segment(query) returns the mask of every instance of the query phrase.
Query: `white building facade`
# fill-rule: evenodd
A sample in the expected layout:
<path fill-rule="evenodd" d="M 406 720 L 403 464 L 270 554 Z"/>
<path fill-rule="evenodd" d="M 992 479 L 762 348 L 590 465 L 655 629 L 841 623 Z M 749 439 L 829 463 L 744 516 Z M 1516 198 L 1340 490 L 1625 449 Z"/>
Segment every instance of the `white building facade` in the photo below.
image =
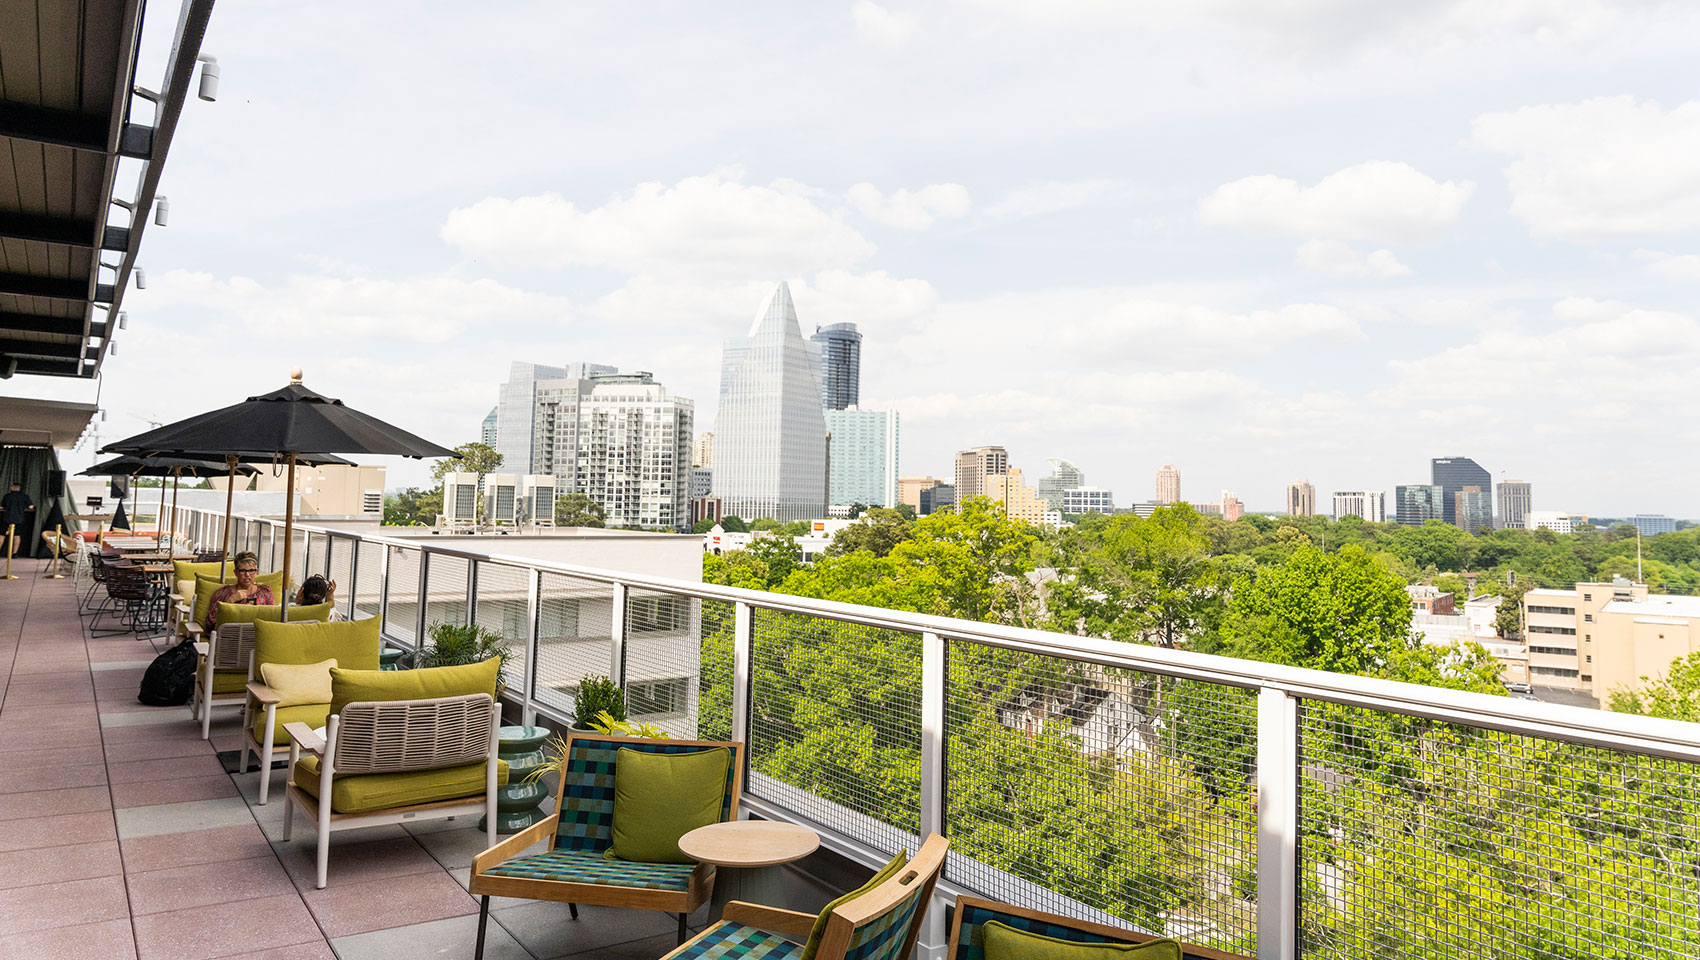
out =
<path fill-rule="evenodd" d="M 598 377 L 578 402 L 573 488 L 604 508 L 608 525 L 656 530 L 688 530 L 694 412 L 692 400 L 672 396 L 647 373 Z"/>
<path fill-rule="evenodd" d="M 1386 522 L 1385 497 L 1385 491 L 1351 490 L 1333 491 L 1333 515 L 1336 520 L 1349 516 L 1357 516 L 1368 522 Z"/>
<path fill-rule="evenodd" d="M 871 507 L 895 508 L 898 502 L 899 416 L 896 410 L 882 411 L 849 409 L 824 409 L 823 414 L 829 434 L 829 504 L 834 505 L 850 505 L 858 503 Z"/>

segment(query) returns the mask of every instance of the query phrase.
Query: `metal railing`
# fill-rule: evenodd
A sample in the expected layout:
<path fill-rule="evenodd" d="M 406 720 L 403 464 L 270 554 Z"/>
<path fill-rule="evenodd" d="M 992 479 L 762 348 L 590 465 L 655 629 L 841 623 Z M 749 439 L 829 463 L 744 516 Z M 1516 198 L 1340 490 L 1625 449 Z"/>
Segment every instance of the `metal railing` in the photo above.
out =
<path fill-rule="evenodd" d="M 966 892 L 1169 935 L 1232 953 L 1271 957 L 1564 957 L 1588 955 L 1602 941 L 1627 957 L 1700 957 L 1700 726 L 998 625 L 530 560 L 439 543 L 297 525 L 297 571 L 335 576 L 344 612 L 381 617 L 386 643 L 412 648 L 435 622 L 478 623 L 513 643 L 507 693 L 526 718 L 567 722 L 579 678 L 604 673 L 626 687 L 631 716 L 682 736 L 739 739 L 749 744 L 748 803 L 757 814 L 813 825 L 832 849 L 872 866 L 935 830 L 953 840 L 940 896 Z M 282 557 L 279 521 L 237 517 L 234 541 L 273 567 Z M 209 547 L 220 541 L 222 516 L 186 510 L 178 526 Z M 941 957 L 945 911 L 934 911 L 921 945 Z"/>

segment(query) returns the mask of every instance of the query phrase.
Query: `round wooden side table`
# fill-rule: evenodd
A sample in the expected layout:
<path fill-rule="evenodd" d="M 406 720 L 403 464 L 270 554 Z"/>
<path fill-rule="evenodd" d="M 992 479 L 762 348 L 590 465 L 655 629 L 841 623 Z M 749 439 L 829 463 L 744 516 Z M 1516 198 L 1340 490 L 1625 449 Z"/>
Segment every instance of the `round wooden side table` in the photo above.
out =
<path fill-rule="evenodd" d="M 678 840 L 681 852 L 695 860 L 731 869 L 728 876 L 717 878 L 711 898 L 712 910 L 721 911 L 729 901 L 750 899 L 745 890 L 746 882 L 755 870 L 800 860 L 816 851 L 820 844 L 819 836 L 808 828 L 784 822 L 756 820 L 734 820 L 701 827 L 687 833 Z"/>

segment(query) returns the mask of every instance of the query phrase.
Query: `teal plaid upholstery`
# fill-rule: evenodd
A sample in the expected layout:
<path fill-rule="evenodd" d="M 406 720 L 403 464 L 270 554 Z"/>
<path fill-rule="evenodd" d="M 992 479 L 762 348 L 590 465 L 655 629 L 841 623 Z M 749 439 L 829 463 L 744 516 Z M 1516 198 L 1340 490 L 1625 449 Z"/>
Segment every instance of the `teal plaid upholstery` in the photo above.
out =
<path fill-rule="evenodd" d="M 741 960 L 781 960 L 800 956 L 803 949 L 801 945 L 754 927 L 722 922 L 708 930 L 679 954 L 676 960 L 719 960 L 723 958 L 737 958 Z"/>
<path fill-rule="evenodd" d="M 956 952 L 947 960 L 984 960 L 984 951 L 975 935 L 980 925 L 994 920 L 1016 929 L 1044 936 L 1081 943 L 1132 943 L 1135 938 L 1113 938 L 1063 925 L 1052 921 L 1007 914 L 980 905 L 958 905 L 962 916 Z M 1183 957 L 1193 957 L 1197 955 L 1186 952 L 1183 944 Z"/>
<path fill-rule="evenodd" d="M 611 846 L 615 785 L 615 763 L 617 750 L 627 748 L 652 753 L 672 754 L 693 753 L 708 748 L 665 741 L 611 741 L 579 738 L 574 740 L 562 778 L 562 798 L 556 845 L 556 850 L 586 850 L 600 853 Z M 733 745 L 728 771 L 721 820 L 730 819 L 732 785 L 740 765 L 739 747 Z"/>
<path fill-rule="evenodd" d="M 911 926 L 922 904 L 922 895 L 926 886 L 917 881 L 915 890 L 891 909 L 853 931 L 850 944 L 845 954 L 845 960 L 899 960 Z"/>
<path fill-rule="evenodd" d="M 622 887 L 682 892 L 688 889 L 690 878 L 697 864 L 645 863 L 606 859 L 599 853 L 581 850 L 558 850 L 515 859 L 484 871 L 484 875 L 535 880 L 605 885 Z"/>

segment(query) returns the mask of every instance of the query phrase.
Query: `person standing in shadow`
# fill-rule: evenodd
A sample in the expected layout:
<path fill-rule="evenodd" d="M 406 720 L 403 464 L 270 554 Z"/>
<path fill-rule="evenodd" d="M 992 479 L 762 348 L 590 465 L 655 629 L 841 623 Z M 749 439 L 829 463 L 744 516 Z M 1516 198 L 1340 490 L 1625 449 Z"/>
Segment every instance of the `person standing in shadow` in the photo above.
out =
<path fill-rule="evenodd" d="M 21 539 L 29 536 L 36 507 L 30 497 L 22 491 L 21 484 L 17 481 L 13 481 L 7 494 L 0 498 L 0 538 L 5 537 L 5 531 L 14 527 L 16 531 L 5 545 L 8 558 L 15 555 Z"/>

